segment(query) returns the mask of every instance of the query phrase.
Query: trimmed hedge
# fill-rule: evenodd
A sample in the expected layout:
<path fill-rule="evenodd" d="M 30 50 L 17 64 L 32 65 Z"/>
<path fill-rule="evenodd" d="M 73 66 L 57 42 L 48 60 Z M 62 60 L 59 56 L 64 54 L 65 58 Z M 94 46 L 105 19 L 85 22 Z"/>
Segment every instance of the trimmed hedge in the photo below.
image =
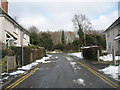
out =
<path fill-rule="evenodd" d="M 99 50 L 101 54 L 101 49 L 98 47 L 89 47 L 91 48 L 86 48 L 82 49 L 83 55 L 84 58 L 88 60 L 97 60 L 98 59 L 97 54 L 98 49 Z"/>
<path fill-rule="evenodd" d="M 36 49 L 34 45 L 34 48 L 32 45 L 31 47 L 29 46 L 27 47 L 23 47 L 23 64 L 26 65 L 36 60 L 41 58 L 46 55 L 45 48 L 41 47 L 37 47 L 36 45 Z M 14 53 L 16 56 L 16 60 L 17 66 L 19 61 L 20 65 L 22 65 L 22 47 L 18 47 L 12 46 L 13 47 L 9 47 L 14 51 Z"/>

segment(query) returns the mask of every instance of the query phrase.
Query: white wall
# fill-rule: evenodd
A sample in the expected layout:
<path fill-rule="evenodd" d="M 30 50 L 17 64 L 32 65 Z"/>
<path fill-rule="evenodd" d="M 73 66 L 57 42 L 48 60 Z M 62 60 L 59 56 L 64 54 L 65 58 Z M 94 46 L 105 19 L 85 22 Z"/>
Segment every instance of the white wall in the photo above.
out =
<path fill-rule="evenodd" d="M 2 30 L 3 30 L 2 27 L 2 17 L 0 17 L 0 41 L 2 44 L 2 33 L 3 35 Z"/>
<path fill-rule="evenodd" d="M 4 25 L 3 26 L 4 22 L 4 17 L 0 17 L 0 41 L 1 43 L 5 43 L 5 36 Z"/>
<path fill-rule="evenodd" d="M 0 8 L 1 6 L 1 0 L 0 1 Z"/>
<path fill-rule="evenodd" d="M 17 40 L 13 41 L 16 43 L 15 46 L 22 46 L 22 39 L 21 41 L 22 37 L 21 39 L 22 35 L 22 32 L 24 32 L 20 29 L 22 28 L 20 28 L 16 25 L 11 22 L 7 19 L 3 17 L 0 17 L 0 30 L 4 31 L 1 33 L 0 34 L 0 42 L 1 40 L 4 44 L 5 42 L 5 30 L 9 32 L 17 38 Z M 29 37 L 26 33 L 26 39 L 23 39 L 23 45 L 28 46 L 29 42 Z M 2 23 L 2 24 L 1 25 L 1 23 Z"/>
<path fill-rule="evenodd" d="M 23 46 L 28 46 L 29 42 L 30 44 L 29 40 L 29 36 L 26 34 L 24 34 L 23 39 Z"/>
<path fill-rule="evenodd" d="M 118 35 L 119 27 L 117 26 L 113 28 L 106 32 L 106 41 L 107 49 L 108 53 L 112 53 L 112 46 L 114 46 L 117 53 L 118 49 L 118 42 L 114 40 L 117 35 Z M 111 48 L 109 50 L 109 44 L 111 44 Z M 109 36 L 108 37 L 108 35 L 109 35 Z"/>

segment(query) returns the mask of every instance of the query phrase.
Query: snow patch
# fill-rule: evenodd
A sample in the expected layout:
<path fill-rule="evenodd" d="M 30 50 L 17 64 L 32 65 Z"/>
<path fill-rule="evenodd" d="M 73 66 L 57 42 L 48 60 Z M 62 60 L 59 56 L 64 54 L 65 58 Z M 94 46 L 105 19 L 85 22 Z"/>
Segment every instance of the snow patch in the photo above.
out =
<path fill-rule="evenodd" d="M 36 60 L 36 61 L 32 63 L 27 65 L 20 68 L 17 68 L 21 70 L 21 69 L 24 70 L 30 70 L 31 68 L 39 63 L 50 63 L 52 61 L 45 61 L 51 58 L 52 56 L 53 55 L 48 55 L 47 53 L 47 57 L 43 57 L 42 59 Z"/>
<path fill-rule="evenodd" d="M 119 78 L 120 74 L 119 67 L 120 69 L 120 65 L 118 66 L 109 66 L 103 69 L 99 70 L 100 71 L 105 72 L 103 73 L 107 74 L 114 79 L 120 81 Z"/>
<path fill-rule="evenodd" d="M 56 59 L 58 59 L 57 55 L 55 58 Z"/>
<path fill-rule="evenodd" d="M 85 83 L 83 79 L 79 78 L 80 79 L 74 80 L 72 81 L 76 84 L 80 84 L 84 86 L 85 86 Z"/>
<path fill-rule="evenodd" d="M 8 74 L 10 74 L 5 72 L 1 74 L 2 76 Z"/>
<path fill-rule="evenodd" d="M 76 63 L 77 62 L 70 62 L 74 69 Z"/>
<path fill-rule="evenodd" d="M 17 69 L 20 70 L 18 69 L 22 70 L 29 70 L 33 67 L 31 66 L 34 66 L 34 64 L 29 64 L 20 68 Z"/>
<path fill-rule="evenodd" d="M 108 54 L 108 55 L 101 56 L 98 58 L 104 61 L 113 61 L 113 59 L 112 54 Z M 120 56 L 115 56 L 115 60 L 120 60 Z"/>
<path fill-rule="evenodd" d="M 49 57 L 49 58 L 53 56 L 48 54 L 47 53 L 47 57 Z"/>
<path fill-rule="evenodd" d="M 61 53 L 63 52 L 53 51 L 51 52 L 49 53 Z"/>
<path fill-rule="evenodd" d="M 19 71 L 16 71 L 8 74 L 12 75 L 16 75 L 24 73 L 26 71 L 17 70 Z"/>
<path fill-rule="evenodd" d="M 66 57 L 69 62 L 70 60 L 70 63 L 73 59 L 69 57 Z"/>
<path fill-rule="evenodd" d="M 37 62 L 33 62 L 32 65 L 34 66 L 38 64 Z"/>
<path fill-rule="evenodd" d="M 75 71 L 76 74 L 76 69 L 81 69 L 77 67 L 75 67 L 76 63 L 77 62 L 73 62 L 73 59 L 69 57 L 66 57 L 69 62 L 72 66 Z"/>
<path fill-rule="evenodd" d="M 6 80 L 10 77 L 8 76 L 5 77 L 1 80 L 5 80 L 6 78 Z"/>
<path fill-rule="evenodd" d="M 78 65 L 77 68 L 77 69 L 81 69 Z"/>
<path fill-rule="evenodd" d="M 77 53 L 72 53 L 67 55 L 70 55 L 75 56 L 79 58 L 83 58 L 82 53 L 83 52 L 79 52 Z"/>
<path fill-rule="evenodd" d="M 49 59 L 58 59 L 57 55 L 56 57 L 52 57 Z"/>

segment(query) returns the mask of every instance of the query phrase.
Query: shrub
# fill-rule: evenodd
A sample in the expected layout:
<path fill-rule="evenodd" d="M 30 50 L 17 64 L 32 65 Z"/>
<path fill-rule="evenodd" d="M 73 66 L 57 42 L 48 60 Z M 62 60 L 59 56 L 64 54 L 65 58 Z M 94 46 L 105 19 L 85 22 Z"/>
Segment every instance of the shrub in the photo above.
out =
<path fill-rule="evenodd" d="M 2 72 L 6 72 L 7 70 L 7 61 L 5 57 L 1 60 L 0 61 L 0 66 L 2 70 Z"/>
<path fill-rule="evenodd" d="M 88 60 L 97 60 L 98 59 L 97 54 L 97 50 L 100 50 L 101 53 L 101 51 L 99 47 L 89 47 L 91 48 L 86 48 L 82 49 L 83 55 L 84 58 Z"/>
<path fill-rule="evenodd" d="M 2 50 L 2 58 L 3 58 L 7 55 L 7 51 L 5 50 L 6 49 Z"/>
<path fill-rule="evenodd" d="M 12 46 L 9 48 L 13 50 L 15 55 L 21 55 L 22 49 L 23 48 L 19 47 Z"/>
<path fill-rule="evenodd" d="M 12 49 L 8 48 L 7 50 L 6 48 L 7 55 L 9 56 L 13 56 L 15 53 Z"/>
<path fill-rule="evenodd" d="M 34 61 L 34 60 L 42 58 L 44 55 L 45 57 L 46 51 L 45 53 L 45 48 L 40 47 L 33 45 L 31 46 L 23 47 L 23 64 L 26 65 Z M 19 61 L 20 65 L 22 65 L 22 47 L 19 47 L 11 46 L 10 49 L 11 50 L 15 53 L 13 54 L 16 55 L 16 63 L 18 64 Z"/>
<path fill-rule="evenodd" d="M 54 49 L 64 51 L 64 45 L 62 44 L 58 44 L 54 46 Z"/>
<path fill-rule="evenodd" d="M 33 49 L 37 49 L 39 47 L 35 45 L 29 45 L 31 46 L 27 46 L 27 48 Z"/>

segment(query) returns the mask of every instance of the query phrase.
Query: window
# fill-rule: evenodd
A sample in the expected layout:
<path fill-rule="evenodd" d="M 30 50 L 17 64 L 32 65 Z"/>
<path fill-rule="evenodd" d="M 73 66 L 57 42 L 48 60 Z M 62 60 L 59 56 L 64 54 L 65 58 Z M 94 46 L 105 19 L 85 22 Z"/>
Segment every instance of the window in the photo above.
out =
<path fill-rule="evenodd" d="M 24 32 L 23 36 L 25 40 L 26 38 L 26 34 Z"/>
<path fill-rule="evenodd" d="M 114 32 L 113 30 L 113 34 L 114 36 Z"/>
<path fill-rule="evenodd" d="M 107 37 L 109 37 L 109 33 L 107 33 Z"/>
<path fill-rule="evenodd" d="M 111 43 L 108 43 L 108 48 L 110 51 L 111 47 Z"/>
<path fill-rule="evenodd" d="M 18 30 L 17 26 L 14 26 L 14 31 L 17 35 L 18 34 Z"/>

